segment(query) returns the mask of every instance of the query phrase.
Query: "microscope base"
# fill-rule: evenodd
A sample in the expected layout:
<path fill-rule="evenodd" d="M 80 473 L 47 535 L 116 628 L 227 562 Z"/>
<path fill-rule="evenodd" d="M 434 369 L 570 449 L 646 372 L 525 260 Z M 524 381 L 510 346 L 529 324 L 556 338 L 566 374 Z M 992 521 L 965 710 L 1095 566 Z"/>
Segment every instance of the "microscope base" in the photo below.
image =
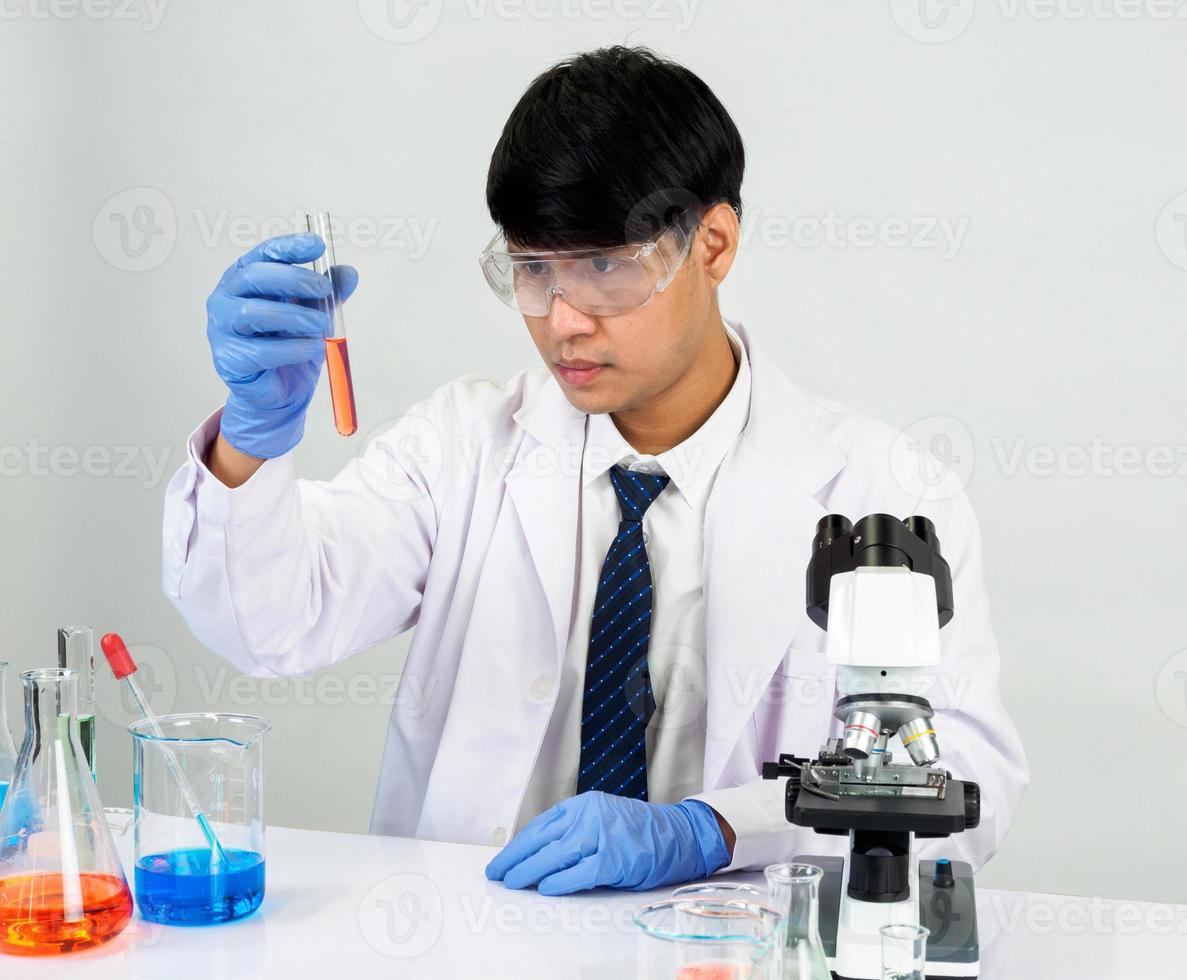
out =
<path fill-rule="evenodd" d="M 965 862 L 952 860 L 953 886 L 939 889 L 934 883 L 935 861 L 920 860 L 913 879 L 915 886 L 910 903 L 893 903 L 895 907 L 918 903 L 918 922 L 930 931 L 927 952 L 926 979 L 948 978 L 973 980 L 979 976 L 979 953 L 974 886 L 971 867 Z M 845 860 L 835 856 L 797 855 L 792 861 L 816 865 L 824 870 L 819 893 L 819 930 L 830 970 L 837 980 L 878 980 L 882 977 L 880 943 L 876 925 L 871 925 L 872 935 L 863 938 L 861 950 L 849 949 L 845 958 L 847 964 L 860 963 L 860 970 L 837 973 L 837 939 L 842 902 L 855 902 L 845 895 Z M 861 913 L 880 909 L 875 903 L 860 903 L 864 907 L 855 917 L 851 909 L 849 920 L 867 917 Z M 891 905 L 887 905 L 885 920 L 874 914 L 872 920 L 889 921 Z"/>

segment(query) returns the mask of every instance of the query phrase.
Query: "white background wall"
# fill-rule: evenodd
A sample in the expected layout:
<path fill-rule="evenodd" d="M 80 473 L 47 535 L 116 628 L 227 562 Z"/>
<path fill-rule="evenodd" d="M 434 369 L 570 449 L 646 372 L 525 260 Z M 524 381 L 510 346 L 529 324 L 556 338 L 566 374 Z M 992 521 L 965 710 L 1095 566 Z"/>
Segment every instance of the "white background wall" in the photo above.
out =
<path fill-rule="evenodd" d="M 366 829 L 388 706 L 408 637 L 389 642 L 315 679 L 267 684 L 242 678 L 193 639 L 159 589 L 161 496 L 189 431 L 224 397 L 204 340 L 204 300 L 223 269 L 251 243 L 310 206 L 378 225 L 383 244 L 357 224 L 338 254 L 361 269 L 362 285 L 347 310 L 362 432 L 375 431 L 446 379 L 473 371 L 501 380 L 537 358 L 521 323 L 488 294 L 474 259 L 491 232 L 482 197 L 488 157 L 507 114 L 532 77 L 566 53 L 630 39 L 686 62 L 718 92 L 747 141 L 746 243 L 721 297 L 801 384 L 907 429 L 964 471 L 982 524 L 989 585 L 1004 662 L 1003 694 L 1026 742 L 1034 779 L 1006 845 L 982 876 L 983 885 L 1183 901 L 1182 815 L 1187 809 L 1187 627 L 1184 598 L 1187 402 L 1184 393 L 1187 214 L 1187 5 L 1177 0 L 966 0 L 920 9 L 915 3 L 731 2 L 724 0 L 426 0 L 400 32 L 379 2 L 185 2 L 81 7 L 66 0 L 0 2 L 0 184 L 5 190 L 6 370 L 0 428 L 5 655 L 17 670 L 53 661 L 55 625 L 74 620 L 121 631 L 143 661 L 157 710 L 243 710 L 272 718 L 270 818 L 280 824 L 357 831 Z M 100 678 L 100 790 L 110 805 L 130 801 L 129 714 L 110 678 Z M 323 387 L 296 460 L 304 476 L 329 477 L 365 443 L 335 435 Z M 938 229 L 903 247 L 930 223 L 963 234 L 946 245 Z M 7 705 L 19 740 L 18 692 L 11 683 Z M 840 230 L 832 241 L 811 237 L 829 219 Z"/>

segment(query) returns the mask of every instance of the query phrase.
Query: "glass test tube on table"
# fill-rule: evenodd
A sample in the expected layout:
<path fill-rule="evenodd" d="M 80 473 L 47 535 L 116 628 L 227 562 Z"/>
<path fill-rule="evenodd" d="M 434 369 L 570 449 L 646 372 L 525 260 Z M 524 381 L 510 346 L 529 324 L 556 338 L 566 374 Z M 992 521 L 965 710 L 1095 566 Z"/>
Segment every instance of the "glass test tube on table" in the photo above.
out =
<path fill-rule="evenodd" d="M 324 239 L 325 252 L 311 263 L 314 271 L 327 277 L 331 283 L 331 293 L 320 305 L 330 318 L 330 329 L 325 339 L 326 365 L 336 430 L 343 436 L 353 435 L 357 430 L 357 418 L 342 307 L 331 271 L 336 264 L 330 214 L 326 212 L 306 213 L 306 229 Z"/>

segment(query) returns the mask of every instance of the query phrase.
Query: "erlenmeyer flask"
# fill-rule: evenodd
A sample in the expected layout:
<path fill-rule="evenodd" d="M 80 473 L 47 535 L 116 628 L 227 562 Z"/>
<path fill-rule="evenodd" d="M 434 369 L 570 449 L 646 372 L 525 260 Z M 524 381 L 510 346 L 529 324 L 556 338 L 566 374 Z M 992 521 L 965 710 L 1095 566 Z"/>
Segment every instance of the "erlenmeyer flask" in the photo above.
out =
<path fill-rule="evenodd" d="M 9 664 L 4 661 L 0 661 L 0 809 L 2 809 L 5 797 L 14 773 L 16 758 L 15 748 L 7 721 L 6 698 L 6 681 Z"/>
<path fill-rule="evenodd" d="M 782 864 L 766 867 L 765 875 L 773 902 L 786 917 L 782 953 L 782 980 L 832 980 L 818 928 L 819 887 L 823 874 L 822 869 L 814 865 L 804 864 Z"/>
<path fill-rule="evenodd" d="M 0 820 L 0 951 L 28 955 L 63 953 L 96 945 L 116 936 L 130 920 L 133 903 L 80 741 L 77 726 L 77 671 L 57 668 L 23 671 L 26 731 Z"/>

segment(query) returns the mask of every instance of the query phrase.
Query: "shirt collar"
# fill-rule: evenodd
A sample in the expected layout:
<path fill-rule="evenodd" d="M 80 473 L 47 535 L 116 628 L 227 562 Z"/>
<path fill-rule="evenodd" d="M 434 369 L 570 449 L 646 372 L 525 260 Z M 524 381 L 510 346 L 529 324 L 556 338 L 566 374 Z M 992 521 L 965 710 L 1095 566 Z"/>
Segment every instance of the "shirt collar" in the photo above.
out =
<path fill-rule="evenodd" d="M 624 439 L 608 413 L 589 414 L 583 461 L 583 485 L 588 486 L 616 464 L 643 471 L 668 475 L 684 502 L 693 509 L 706 499 L 714 476 L 726 454 L 745 426 L 749 414 L 751 387 L 751 372 L 746 347 L 730 324 L 723 319 L 723 325 L 738 362 L 738 370 L 734 382 L 726 396 L 713 413 L 700 427 L 680 444 L 657 455 L 637 453 Z"/>

